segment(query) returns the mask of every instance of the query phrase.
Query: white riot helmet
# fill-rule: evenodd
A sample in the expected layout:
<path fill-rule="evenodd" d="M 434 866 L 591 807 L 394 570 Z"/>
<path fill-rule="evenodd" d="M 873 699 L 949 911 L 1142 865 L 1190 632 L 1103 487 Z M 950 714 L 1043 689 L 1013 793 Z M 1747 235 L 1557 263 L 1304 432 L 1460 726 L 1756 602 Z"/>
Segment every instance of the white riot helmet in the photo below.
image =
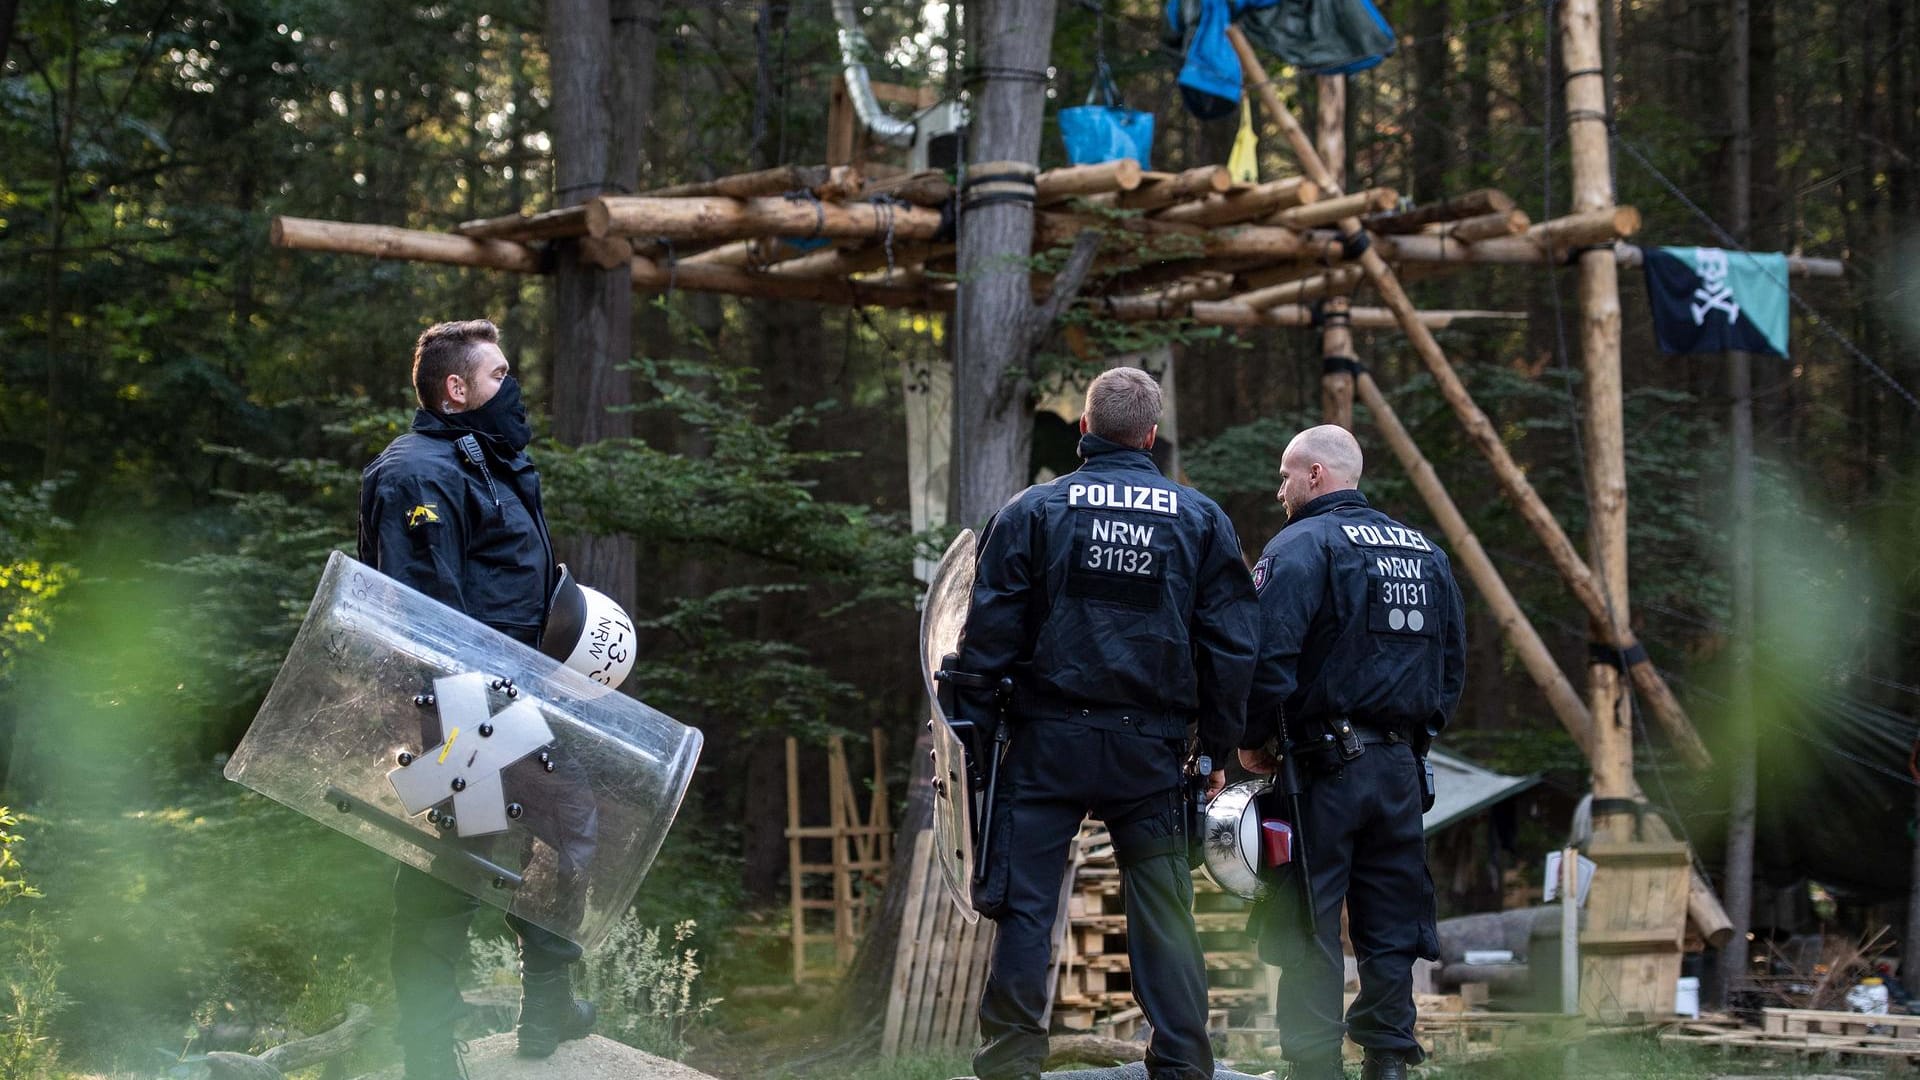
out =
<path fill-rule="evenodd" d="M 1272 785 L 1268 777 L 1240 781 L 1225 788 L 1208 803 L 1202 827 L 1202 866 L 1211 881 L 1225 891 L 1250 901 L 1261 900 L 1269 890 L 1269 884 L 1261 870 L 1263 859 L 1262 825 L 1257 798 Z"/>
<path fill-rule="evenodd" d="M 635 663 L 636 635 L 629 615 L 611 598 L 574 580 L 565 564 L 559 564 L 560 580 L 555 590 L 539 650 L 609 691 L 620 687 Z"/>

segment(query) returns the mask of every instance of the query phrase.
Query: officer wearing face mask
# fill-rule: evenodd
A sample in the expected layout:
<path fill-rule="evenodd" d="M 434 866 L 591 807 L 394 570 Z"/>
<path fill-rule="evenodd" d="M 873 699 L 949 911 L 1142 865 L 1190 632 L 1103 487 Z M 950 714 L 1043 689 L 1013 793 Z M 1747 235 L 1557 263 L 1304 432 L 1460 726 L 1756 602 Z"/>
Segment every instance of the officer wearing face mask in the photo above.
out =
<path fill-rule="evenodd" d="M 413 383 L 420 406 L 408 432 L 396 438 L 362 473 L 358 554 L 359 560 L 525 644 L 537 647 L 558 576 L 542 506 L 538 472 L 525 452 L 531 436 L 525 407 L 491 321 L 476 320 L 435 324 L 419 336 L 414 355 Z M 455 975 L 466 954 L 468 927 L 481 902 L 412 867 L 402 866 L 396 876 L 392 965 L 406 1080 L 452 1080 L 462 1075 L 452 1026 L 463 1007 Z M 560 1042 L 587 1035 L 594 1018 L 593 1006 L 572 996 L 569 966 L 582 952 L 576 944 L 510 914 L 507 919 L 519 935 L 523 981 L 517 1048 L 523 1057 L 547 1057 Z"/>

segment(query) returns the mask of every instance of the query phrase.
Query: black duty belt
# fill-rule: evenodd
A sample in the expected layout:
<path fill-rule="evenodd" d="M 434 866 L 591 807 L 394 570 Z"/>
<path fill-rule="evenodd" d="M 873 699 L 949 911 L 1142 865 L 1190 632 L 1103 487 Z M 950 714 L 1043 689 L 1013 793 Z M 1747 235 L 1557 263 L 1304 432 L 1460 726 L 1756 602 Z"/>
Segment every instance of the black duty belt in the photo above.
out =
<path fill-rule="evenodd" d="M 1098 729 L 1161 738 L 1186 738 L 1192 718 L 1176 713 L 1095 704 L 1016 693 L 1010 710 L 1017 718 L 1034 721 L 1067 721 Z"/>
<path fill-rule="evenodd" d="M 1334 717 L 1301 725 L 1308 731 L 1318 730 L 1318 734 L 1299 740 L 1293 748 L 1303 758 L 1327 758 L 1337 761 L 1349 761 L 1358 757 L 1366 746 L 1412 744 L 1410 734 L 1406 726 L 1377 724 L 1348 717 Z"/>

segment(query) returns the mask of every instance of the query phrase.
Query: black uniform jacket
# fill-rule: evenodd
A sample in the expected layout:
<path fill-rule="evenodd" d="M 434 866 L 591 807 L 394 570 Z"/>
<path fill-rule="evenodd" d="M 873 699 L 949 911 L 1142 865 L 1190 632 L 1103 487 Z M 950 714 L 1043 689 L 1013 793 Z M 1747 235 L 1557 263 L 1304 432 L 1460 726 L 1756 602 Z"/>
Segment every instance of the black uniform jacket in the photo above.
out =
<path fill-rule="evenodd" d="M 1330 492 L 1311 501 L 1269 542 L 1253 570 L 1261 614 L 1260 646 L 1243 746 L 1258 747 L 1275 735 L 1278 712 L 1283 707 L 1294 739 L 1313 733 L 1302 728 L 1346 716 L 1361 726 L 1402 729 L 1417 738 L 1425 731 L 1438 734 L 1457 705 L 1464 683 L 1465 635 L 1463 605 L 1445 553 L 1421 532 L 1405 527 L 1373 508 L 1358 490 Z"/>
<path fill-rule="evenodd" d="M 473 462 L 459 443 L 468 432 L 425 410 L 418 410 L 411 431 L 398 437 L 363 471 L 358 532 L 358 559 L 520 641 L 537 645 L 556 576 L 552 545 L 542 510 L 538 473 L 524 451 L 515 451 L 496 437 L 474 434 L 483 461 Z"/>
<path fill-rule="evenodd" d="M 1187 725 L 1197 719 L 1203 749 L 1221 763 L 1240 738 L 1255 646 L 1255 598 L 1235 531 L 1225 513 L 1205 495 L 1162 477 L 1147 452 L 1088 435 L 1079 443 L 1084 465 L 1073 473 L 1022 491 L 997 512 L 985 529 L 959 660 L 962 670 L 1014 679 L 1013 713 L 1024 719 L 1068 718 L 1099 726 L 1170 738 L 1185 737 Z"/>

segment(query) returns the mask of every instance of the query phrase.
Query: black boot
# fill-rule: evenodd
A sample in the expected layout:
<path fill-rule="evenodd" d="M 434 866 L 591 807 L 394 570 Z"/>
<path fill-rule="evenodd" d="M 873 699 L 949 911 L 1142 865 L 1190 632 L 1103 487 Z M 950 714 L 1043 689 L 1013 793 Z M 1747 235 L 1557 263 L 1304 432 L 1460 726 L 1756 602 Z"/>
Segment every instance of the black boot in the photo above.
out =
<path fill-rule="evenodd" d="M 1407 1080 L 1410 1074 L 1405 1055 L 1398 1051 L 1369 1049 L 1365 1053 L 1362 1075 L 1362 1080 Z"/>
<path fill-rule="evenodd" d="M 542 972 L 523 972 L 522 1005 L 517 1023 L 518 1055 L 527 1058 L 544 1058 L 553 1054 L 560 1043 L 584 1037 L 591 1032 L 598 1012 L 593 1003 L 573 998 L 569 969 L 564 967 Z"/>

